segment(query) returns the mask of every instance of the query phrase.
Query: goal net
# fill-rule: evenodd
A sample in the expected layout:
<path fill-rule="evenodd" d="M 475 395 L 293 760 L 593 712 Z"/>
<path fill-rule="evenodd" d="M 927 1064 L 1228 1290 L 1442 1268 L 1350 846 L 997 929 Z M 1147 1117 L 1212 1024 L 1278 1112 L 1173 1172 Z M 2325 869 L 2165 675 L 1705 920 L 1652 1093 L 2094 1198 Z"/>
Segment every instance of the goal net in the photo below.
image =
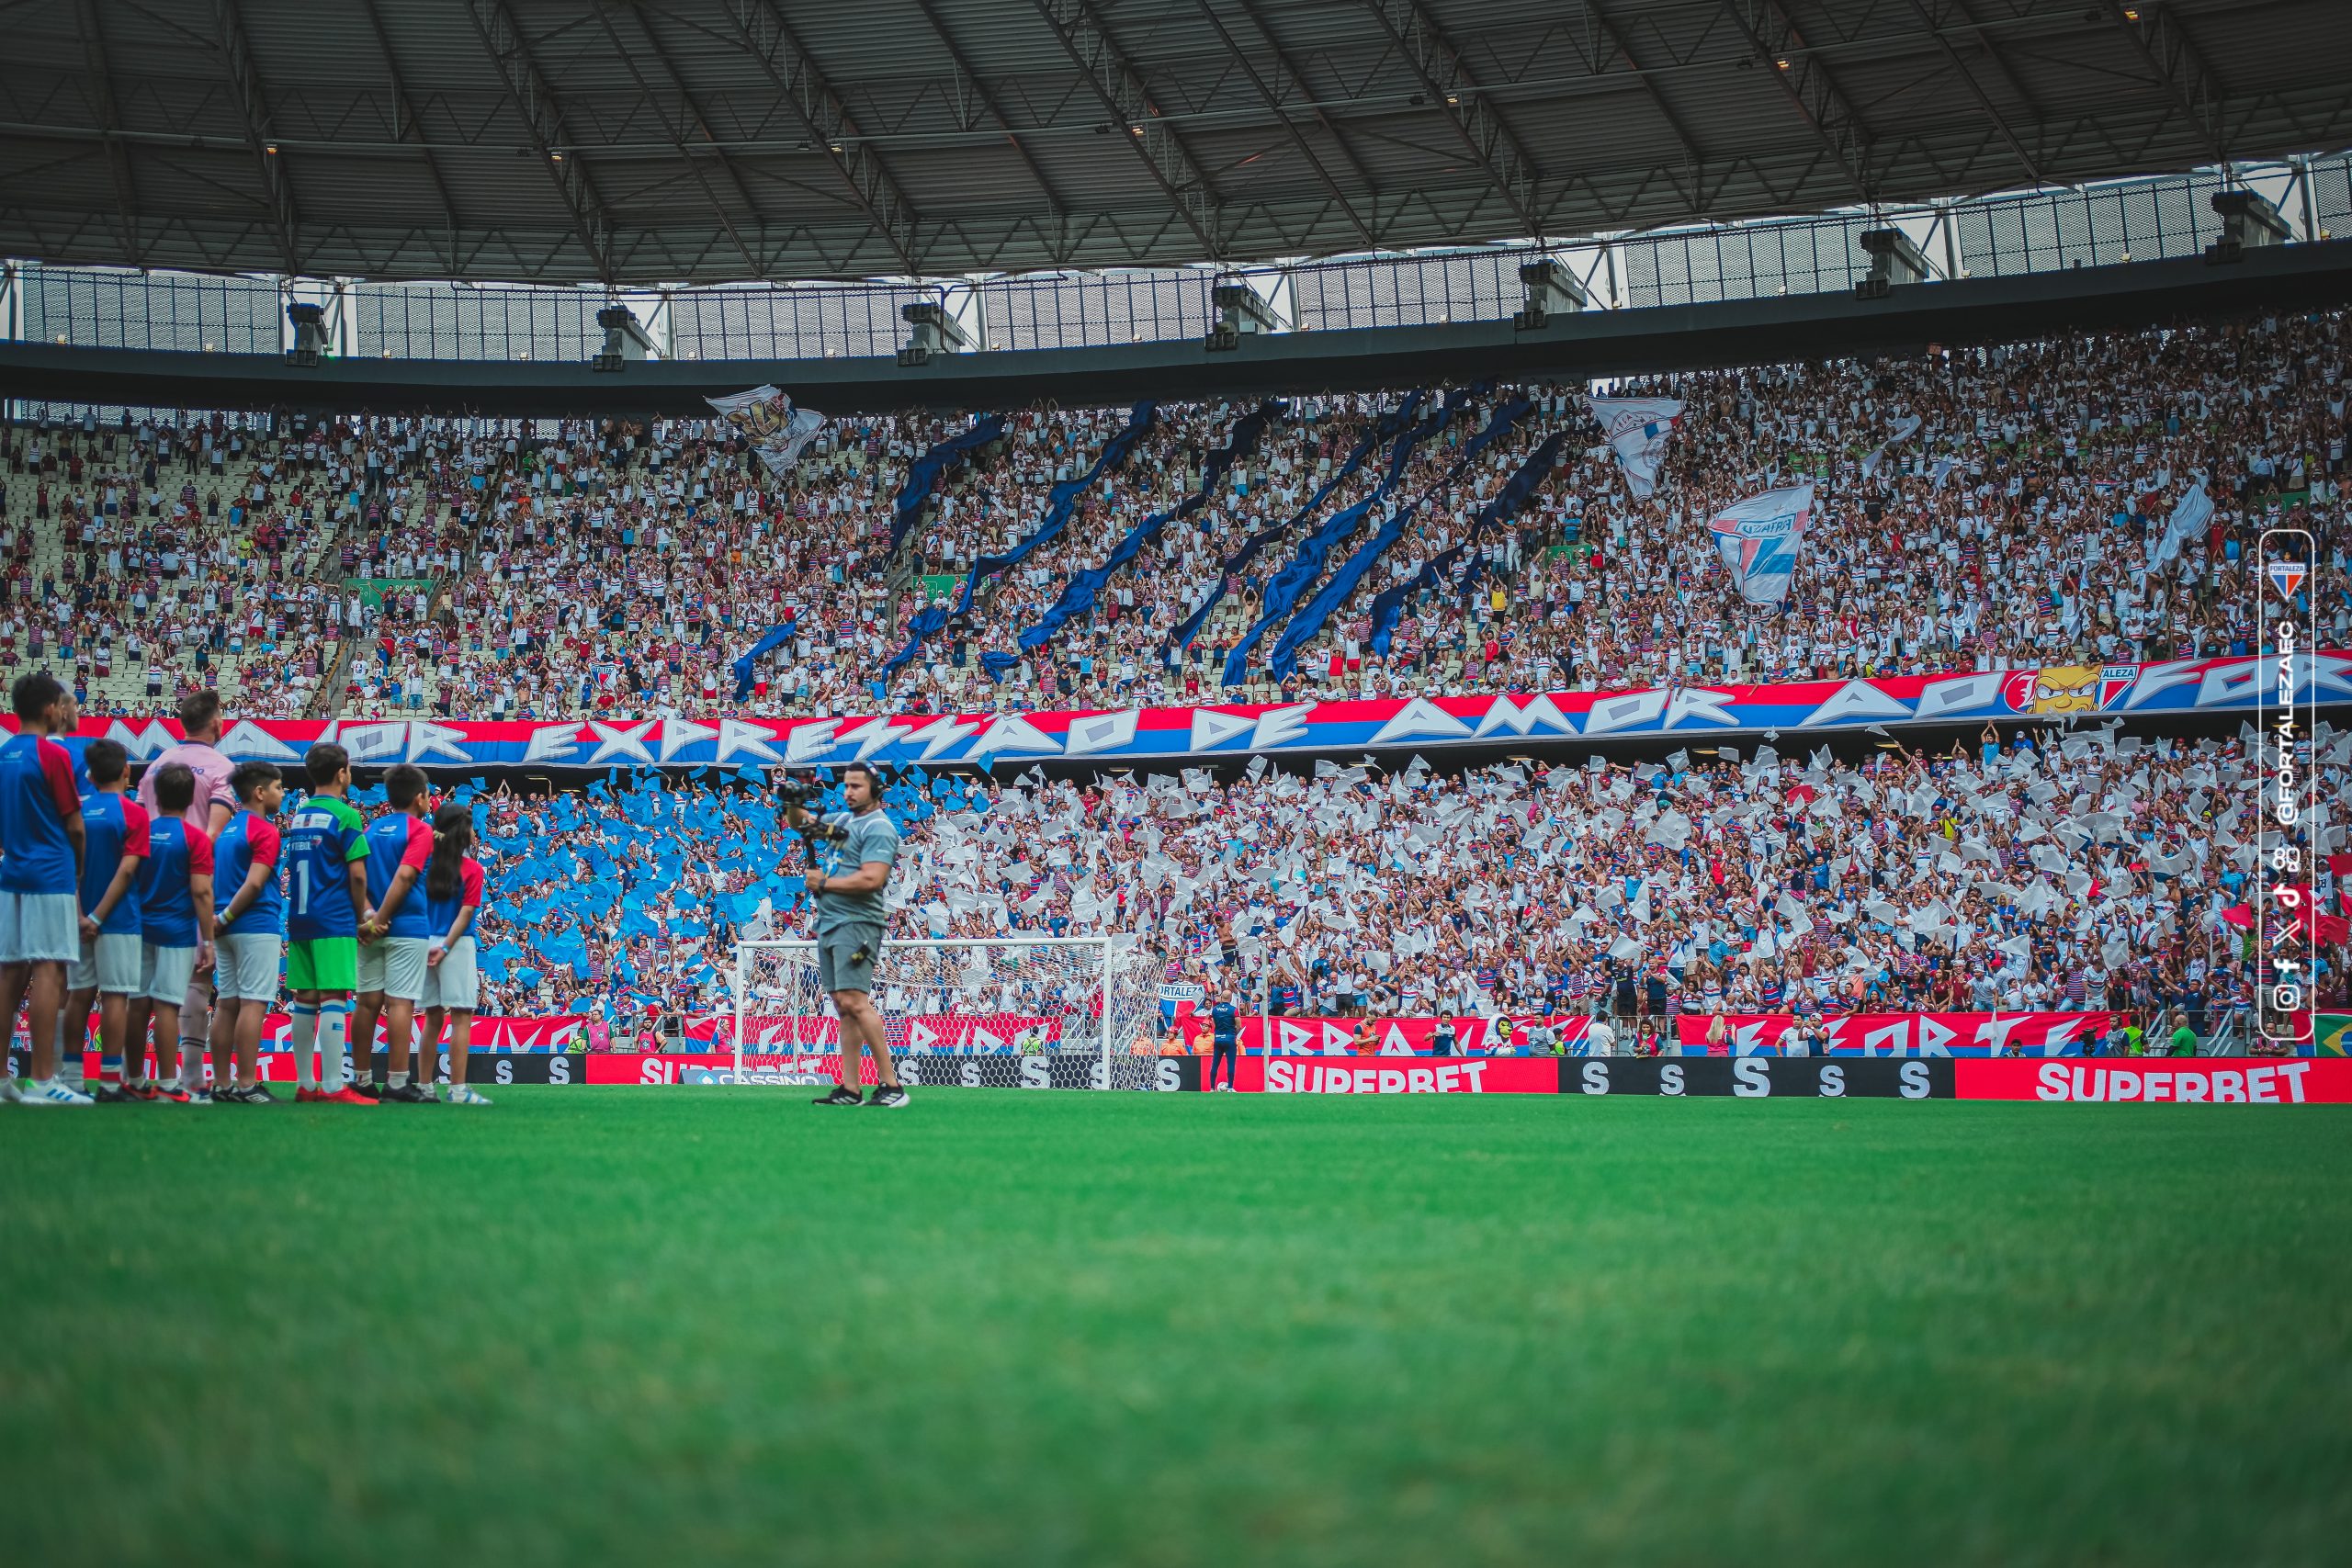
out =
<path fill-rule="evenodd" d="M 872 991 L 902 1082 L 1011 1088 L 1149 1089 L 1157 1087 L 1158 1058 L 1134 1054 L 1158 1005 L 1156 986 L 1132 937 L 887 941 L 876 957 Z M 819 979 L 817 943 L 806 939 L 742 942 L 736 949 L 731 1032 L 736 1082 L 817 1083 L 833 1080 L 839 1066 L 840 1021 Z M 874 1064 L 864 1059 L 861 1081 L 876 1082 Z"/>

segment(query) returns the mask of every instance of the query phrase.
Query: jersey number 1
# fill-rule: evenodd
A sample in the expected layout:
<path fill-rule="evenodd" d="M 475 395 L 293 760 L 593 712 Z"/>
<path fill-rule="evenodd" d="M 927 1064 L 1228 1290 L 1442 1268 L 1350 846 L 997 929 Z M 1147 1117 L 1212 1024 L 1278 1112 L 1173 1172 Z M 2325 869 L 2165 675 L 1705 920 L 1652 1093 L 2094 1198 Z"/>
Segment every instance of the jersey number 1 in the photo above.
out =
<path fill-rule="evenodd" d="M 307 908 L 310 897 L 310 865 L 307 860 L 297 861 L 294 868 L 295 897 L 295 913 L 307 915 Z"/>

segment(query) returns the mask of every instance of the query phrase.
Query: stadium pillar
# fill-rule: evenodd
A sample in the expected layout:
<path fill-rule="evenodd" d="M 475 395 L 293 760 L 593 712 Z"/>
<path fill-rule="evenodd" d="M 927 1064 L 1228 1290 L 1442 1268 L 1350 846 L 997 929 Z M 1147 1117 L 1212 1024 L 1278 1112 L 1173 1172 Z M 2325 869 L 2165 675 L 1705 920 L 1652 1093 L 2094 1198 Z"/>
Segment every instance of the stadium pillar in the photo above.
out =
<path fill-rule="evenodd" d="M 974 276 L 947 288 L 942 300 L 948 315 L 977 350 L 989 347 L 985 298 L 981 289 L 982 279 Z"/>

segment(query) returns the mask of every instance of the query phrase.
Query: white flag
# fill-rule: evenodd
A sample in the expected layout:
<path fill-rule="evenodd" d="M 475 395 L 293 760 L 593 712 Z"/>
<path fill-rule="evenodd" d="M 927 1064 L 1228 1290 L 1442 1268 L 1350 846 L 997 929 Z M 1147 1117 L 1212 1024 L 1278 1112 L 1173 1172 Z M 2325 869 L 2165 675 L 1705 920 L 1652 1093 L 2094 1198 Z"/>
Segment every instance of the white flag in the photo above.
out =
<path fill-rule="evenodd" d="M 1891 447 L 1907 439 L 1920 428 L 1923 422 L 1920 416 L 1909 415 L 1895 419 L 1893 423 L 1893 432 L 1886 441 L 1872 449 L 1860 459 L 1860 468 L 1864 476 L 1871 476 Z"/>
<path fill-rule="evenodd" d="M 705 400 L 750 440 L 770 472 L 780 477 L 795 463 L 808 444 L 825 423 L 825 416 L 812 410 L 794 408 L 790 398 L 770 384 L 736 394 Z"/>
<path fill-rule="evenodd" d="M 2155 553 L 2154 564 L 2167 564 L 2178 556 L 2183 546 L 2193 535 L 2203 528 L 2213 514 L 2214 507 L 2200 478 L 2176 503 Z"/>
<path fill-rule="evenodd" d="M 1679 423 L 1683 406 L 1681 400 L 1659 398 L 1587 398 L 1588 407 L 1604 432 L 1635 498 L 1647 498 L 1654 494 L 1667 439 Z"/>
<path fill-rule="evenodd" d="M 1713 516 L 1709 525 L 1719 553 L 1746 604 L 1776 605 L 1785 601 L 1790 590 L 1799 547 L 1810 521 L 1814 486 L 1809 482 L 1750 496 Z"/>

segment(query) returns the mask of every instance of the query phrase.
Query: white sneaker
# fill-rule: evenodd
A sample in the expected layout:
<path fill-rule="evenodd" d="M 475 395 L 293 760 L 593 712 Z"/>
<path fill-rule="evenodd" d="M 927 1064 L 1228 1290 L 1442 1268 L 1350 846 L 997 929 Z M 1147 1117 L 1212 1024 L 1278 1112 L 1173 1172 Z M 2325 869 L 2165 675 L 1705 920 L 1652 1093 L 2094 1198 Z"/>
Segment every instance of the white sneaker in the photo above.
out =
<path fill-rule="evenodd" d="M 476 1090 L 469 1085 L 453 1085 L 449 1086 L 447 1103 L 457 1105 L 487 1106 L 494 1103 L 491 1099 Z"/>
<path fill-rule="evenodd" d="M 21 1102 L 29 1105 L 92 1106 L 96 1103 L 91 1096 L 78 1091 L 55 1079 L 35 1083 L 20 1092 Z"/>
<path fill-rule="evenodd" d="M 0 1077 L 0 1103 L 12 1103 L 20 1101 L 24 1096 L 17 1079 L 13 1076 Z"/>

